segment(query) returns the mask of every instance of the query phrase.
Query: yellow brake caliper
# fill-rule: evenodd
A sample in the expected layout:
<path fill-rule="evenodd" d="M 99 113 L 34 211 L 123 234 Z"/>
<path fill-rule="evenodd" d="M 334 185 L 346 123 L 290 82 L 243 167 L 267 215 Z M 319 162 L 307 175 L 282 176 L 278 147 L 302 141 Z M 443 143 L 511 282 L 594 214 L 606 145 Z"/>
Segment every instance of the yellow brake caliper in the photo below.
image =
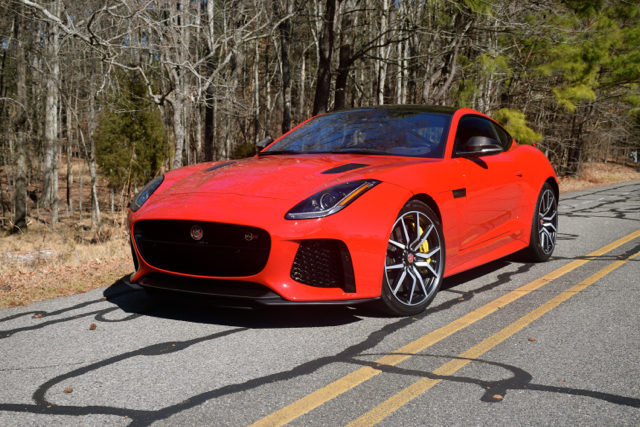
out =
<path fill-rule="evenodd" d="M 422 253 L 428 253 L 429 249 L 429 245 L 427 240 L 425 240 L 425 241 L 418 250 Z M 423 232 L 422 227 L 419 226 L 419 235 L 422 235 Z M 428 260 L 427 258 L 427 262 L 430 263 L 430 257 Z"/>

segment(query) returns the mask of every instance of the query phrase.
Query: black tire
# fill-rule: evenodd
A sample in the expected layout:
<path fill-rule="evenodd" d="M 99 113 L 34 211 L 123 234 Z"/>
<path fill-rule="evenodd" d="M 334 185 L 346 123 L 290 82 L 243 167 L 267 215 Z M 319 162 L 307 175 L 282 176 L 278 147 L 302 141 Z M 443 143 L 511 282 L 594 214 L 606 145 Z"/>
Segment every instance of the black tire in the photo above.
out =
<path fill-rule="evenodd" d="M 433 211 L 424 202 L 414 200 L 409 202 L 403 207 L 394 223 L 389 240 L 385 262 L 380 304 L 383 311 L 396 316 L 406 316 L 415 315 L 425 310 L 432 301 L 439 290 L 443 278 L 446 256 L 444 238 L 440 221 Z"/>
<path fill-rule="evenodd" d="M 558 223 L 558 201 L 557 197 L 549 183 L 545 182 L 538 197 L 532 219 L 530 242 L 529 247 L 523 250 L 527 260 L 534 262 L 543 262 L 548 260 L 551 256 L 555 248 L 556 242 Z"/>

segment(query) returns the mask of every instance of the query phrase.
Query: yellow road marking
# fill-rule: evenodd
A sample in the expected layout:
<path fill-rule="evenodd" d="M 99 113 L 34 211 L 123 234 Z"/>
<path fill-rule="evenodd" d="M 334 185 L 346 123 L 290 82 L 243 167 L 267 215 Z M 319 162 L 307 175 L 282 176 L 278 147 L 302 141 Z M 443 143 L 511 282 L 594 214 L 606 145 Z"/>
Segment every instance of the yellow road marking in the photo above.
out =
<path fill-rule="evenodd" d="M 475 359 L 524 328 L 531 323 L 563 302 L 621 266 L 631 259 L 637 256 L 640 252 L 636 253 L 627 259 L 614 262 L 578 284 L 563 292 L 506 327 L 499 332 L 459 355 L 459 359 L 454 359 L 433 371 L 433 375 L 446 376 L 451 375 Z M 354 421 L 349 423 L 347 427 L 357 427 L 372 426 L 380 422 L 390 414 L 439 383 L 442 379 L 423 378 L 395 395 Z"/>
<path fill-rule="evenodd" d="M 626 236 L 589 254 L 583 259 L 574 261 L 477 309 L 458 319 L 406 345 L 394 352 L 399 354 L 391 354 L 378 359 L 376 363 L 391 365 L 395 365 L 430 346 L 478 321 L 508 304 L 583 265 L 595 258 L 605 254 L 618 247 L 640 236 L 640 229 Z M 263 418 L 249 427 L 267 427 L 282 426 L 297 418 L 380 373 L 382 371 L 368 367 L 363 367 L 348 375 Z"/>

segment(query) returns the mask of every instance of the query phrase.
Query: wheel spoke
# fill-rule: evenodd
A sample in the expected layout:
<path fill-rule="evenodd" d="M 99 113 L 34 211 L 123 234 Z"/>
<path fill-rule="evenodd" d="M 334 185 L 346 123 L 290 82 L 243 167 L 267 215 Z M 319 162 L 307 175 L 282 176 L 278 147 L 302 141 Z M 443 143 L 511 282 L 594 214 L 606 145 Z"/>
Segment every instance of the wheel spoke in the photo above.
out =
<path fill-rule="evenodd" d="M 552 221 L 555 216 L 557 212 L 553 212 L 553 214 L 551 216 L 547 217 L 543 217 L 544 221 Z"/>
<path fill-rule="evenodd" d="M 424 282 L 419 272 L 416 267 L 417 266 L 413 266 L 414 273 L 415 273 L 418 279 L 420 285 L 424 293 L 426 299 L 427 295 L 428 297 L 427 292 L 424 283 Z"/>
<path fill-rule="evenodd" d="M 415 229 L 416 237 L 416 242 L 420 237 L 420 216 L 419 212 L 416 212 L 416 225 Z"/>
<path fill-rule="evenodd" d="M 430 224 L 429 228 L 424 232 L 422 236 L 417 243 L 413 246 L 414 250 L 418 250 L 424 243 L 428 237 L 431 231 L 434 227 L 433 224 Z"/>
<path fill-rule="evenodd" d="M 411 306 L 413 296 L 414 294 L 416 282 L 416 276 L 415 276 L 409 272 L 409 273 L 413 279 L 412 288 L 411 286 L 411 291 L 409 299 L 409 303 Z M 418 276 L 419 278 L 419 275 Z"/>
<path fill-rule="evenodd" d="M 388 266 L 387 265 L 386 270 L 390 270 L 404 268 L 404 264 L 397 264 L 395 265 Z"/>
<path fill-rule="evenodd" d="M 394 245 L 403 250 L 405 249 L 405 245 L 402 244 L 398 242 L 394 241 L 390 239 L 389 238 L 389 243 L 393 244 Z"/>
<path fill-rule="evenodd" d="M 406 226 L 404 221 L 404 217 L 402 217 L 401 220 L 402 227 L 404 232 L 405 240 L 408 247 L 410 241 Z"/>
<path fill-rule="evenodd" d="M 557 231 L 555 227 L 552 223 L 545 223 L 544 222 L 543 227 L 548 228 L 548 227 L 552 228 L 554 232 Z"/>
<path fill-rule="evenodd" d="M 396 295 L 406 276 L 407 272 L 406 268 L 402 273 L 394 290 L 393 289 L 393 294 Z"/>
<path fill-rule="evenodd" d="M 430 258 L 438 252 L 440 251 L 440 247 L 437 247 L 427 254 L 419 252 L 415 253 L 415 256 L 425 259 L 429 259 Z"/>

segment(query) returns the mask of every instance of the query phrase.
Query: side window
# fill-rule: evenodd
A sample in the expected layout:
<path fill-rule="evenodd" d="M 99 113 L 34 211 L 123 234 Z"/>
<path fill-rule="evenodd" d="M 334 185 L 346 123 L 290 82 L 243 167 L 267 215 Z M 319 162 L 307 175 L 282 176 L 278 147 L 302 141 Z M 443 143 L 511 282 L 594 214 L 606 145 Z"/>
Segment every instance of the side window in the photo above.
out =
<path fill-rule="evenodd" d="M 494 139 L 501 142 L 492 124 L 492 122 L 484 118 L 476 116 L 467 116 L 462 118 L 458 124 L 455 141 L 454 153 L 463 150 L 470 139 L 477 136 L 482 136 Z"/>
<path fill-rule="evenodd" d="M 500 126 L 494 123 L 492 123 L 494 128 L 499 136 L 499 140 L 501 143 L 505 152 L 509 150 L 509 149 L 512 144 L 513 139 L 509 133 Z"/>

